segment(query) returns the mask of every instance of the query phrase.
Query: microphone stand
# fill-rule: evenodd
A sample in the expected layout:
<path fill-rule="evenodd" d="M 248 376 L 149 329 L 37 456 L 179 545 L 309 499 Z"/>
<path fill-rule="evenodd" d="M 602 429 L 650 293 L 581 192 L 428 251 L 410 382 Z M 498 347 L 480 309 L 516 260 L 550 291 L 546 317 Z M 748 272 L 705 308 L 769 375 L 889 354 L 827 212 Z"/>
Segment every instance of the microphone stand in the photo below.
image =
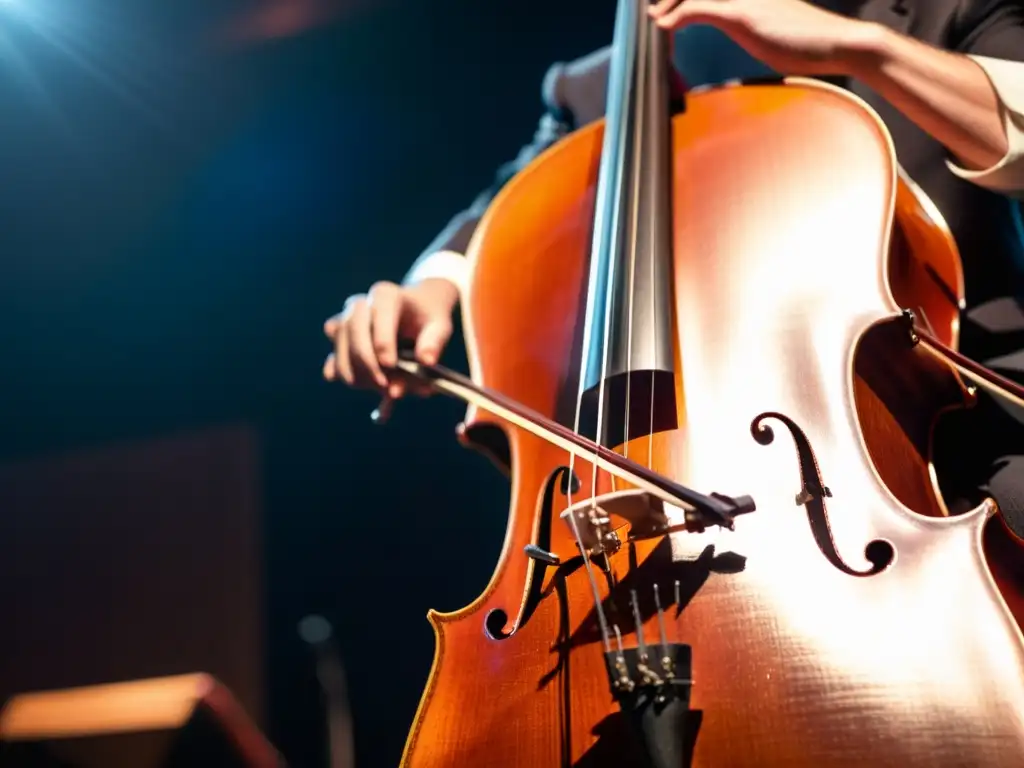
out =
<path fill-rule="evenodd" d="M 305 617 L 299 624 L 298 631 L 303 640 L 310 646 L 315 658 L 317 677 L 324 693 L 326 704 L 326 722 L 328 738 L 328 768 L 354 768 L 355 762 L 351 715 L 348 702 L 346 679 L 338 651 L 333 641 L 333 630 L 329 622 L 321 616 L 314 615 Z"/>

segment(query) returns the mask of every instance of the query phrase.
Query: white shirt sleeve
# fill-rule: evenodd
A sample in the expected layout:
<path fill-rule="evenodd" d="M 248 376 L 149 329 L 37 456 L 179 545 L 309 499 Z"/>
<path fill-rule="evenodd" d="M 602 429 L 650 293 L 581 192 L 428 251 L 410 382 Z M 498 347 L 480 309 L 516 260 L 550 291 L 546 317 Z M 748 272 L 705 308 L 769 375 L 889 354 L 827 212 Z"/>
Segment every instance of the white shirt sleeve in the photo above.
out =
<path fill-rule="evenodd" d="M 971 55 L 970 58 L 982 67 L 994 88 L 1003 108 L 1004 120 L 1008 141 L 1008 149 L 1006 155 L 992 167 L 981 170 L 966 170 L 949 161 L 948 165 L 953 173 L 982 187 L 1016 197 L 1024 198 L 1024 62 Z"/>
<path fill-rule="evenodd" d="M 421 259 L 409 272 L 403 281 L 407 285 L 417 283 L 425 279 L 435 278 L 447 280 L 452 283 L 458 288 L 460 295 L 464 295 L 469 269 L 469 263 L 465 256 L 454 251 L 443 250 L 434 252 Z"/>

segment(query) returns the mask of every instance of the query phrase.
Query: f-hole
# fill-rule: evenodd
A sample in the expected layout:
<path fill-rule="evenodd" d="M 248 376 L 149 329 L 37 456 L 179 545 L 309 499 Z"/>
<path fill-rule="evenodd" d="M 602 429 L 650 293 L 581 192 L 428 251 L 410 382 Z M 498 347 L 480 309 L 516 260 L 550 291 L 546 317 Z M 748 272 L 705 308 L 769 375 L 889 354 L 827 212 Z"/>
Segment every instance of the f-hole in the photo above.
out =
<path fill-rule="evenodd" d="M 831 530 L 825 499 L 832 496 L 832 491 L 824 485 L 813 449 L 805 433 L 793 420 L 783 414 L 775 412 L 765 412 L 756 417 L 751 424 L 751 434 L 759 444 L 767 446 L 774 442 L 774 431 L 763 422 L 768 419 L 774 419 L 784 424 L 792 435 L 798 455 L 801 489 L 795 496 L 796 504 L 804 506 L 815 541 L 822 553 L 833 566 L 847 575 L 865 577 L 877 575 L 890 566 L 895 559 L 895 549 L 891 543 L 882 539 L 871 540 L 865 547 L 864 556 L 872 564 L 868 570 L 859 571 L 848 565 L 839 554 Z"/>
<path fill-rule="evenodd" d="M 506 630 L 510 616 L 504 609 L 496 608 L 488 612 L 484 620 L 484 629 L 488 637 L 495 640 L 504 640 L 514 635 L 530 618 L 543 598 L 542 586 L 548 565 L 535 559 L 529 559 L 524 601 L 517 621 L 510 630 Z M 552 518 L 556 493 L 565 496 L 571 487 L 573 491 L 578 490 L 581 484 L 577 476 L 567 466 L 560 466 L 549 476 L 541 492 L 538 507 L 540 515 L 536 537 L 530 542 L 546 552 L 550 546 Z M 571 563 L 562 563 L 562 569 L 569 567 Z"/>

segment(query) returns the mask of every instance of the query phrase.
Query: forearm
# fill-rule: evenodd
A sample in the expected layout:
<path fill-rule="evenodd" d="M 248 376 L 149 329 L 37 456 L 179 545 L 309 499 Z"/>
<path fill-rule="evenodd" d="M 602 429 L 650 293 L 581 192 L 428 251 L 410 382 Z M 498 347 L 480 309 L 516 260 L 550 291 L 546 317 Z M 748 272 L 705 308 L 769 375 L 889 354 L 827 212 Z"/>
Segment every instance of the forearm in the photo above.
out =
<path fill-rule="evenodd" d="M 946 146 L 965 168 L 986 169 L 999 162 L 1007 152 L 1008 143 L 1003 110 L 997 94 L 984 70 L 967 56 L 941 51 L 880 26 L 874 26 L 863 37 L 852 58 L 851 74 L 892 104 L 927 133 Z"/>

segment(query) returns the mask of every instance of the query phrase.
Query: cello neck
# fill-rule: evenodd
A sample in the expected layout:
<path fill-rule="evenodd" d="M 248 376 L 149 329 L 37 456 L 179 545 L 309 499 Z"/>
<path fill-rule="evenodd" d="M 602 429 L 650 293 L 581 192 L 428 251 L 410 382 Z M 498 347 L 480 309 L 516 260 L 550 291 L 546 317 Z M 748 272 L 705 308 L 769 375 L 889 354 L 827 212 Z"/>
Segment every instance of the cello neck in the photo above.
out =
<path fill-rule="evenodd" d="M 667 33 L 654 24 L 647 13 L 648 0 L 619 0 L 610 66 L 603 147 L 597 187 L 576 428 L 606 446 L 618 445 L 638 435 L 673 427 L 675 418 L 671 291 L 672 262 L 670 89 Z"/>

